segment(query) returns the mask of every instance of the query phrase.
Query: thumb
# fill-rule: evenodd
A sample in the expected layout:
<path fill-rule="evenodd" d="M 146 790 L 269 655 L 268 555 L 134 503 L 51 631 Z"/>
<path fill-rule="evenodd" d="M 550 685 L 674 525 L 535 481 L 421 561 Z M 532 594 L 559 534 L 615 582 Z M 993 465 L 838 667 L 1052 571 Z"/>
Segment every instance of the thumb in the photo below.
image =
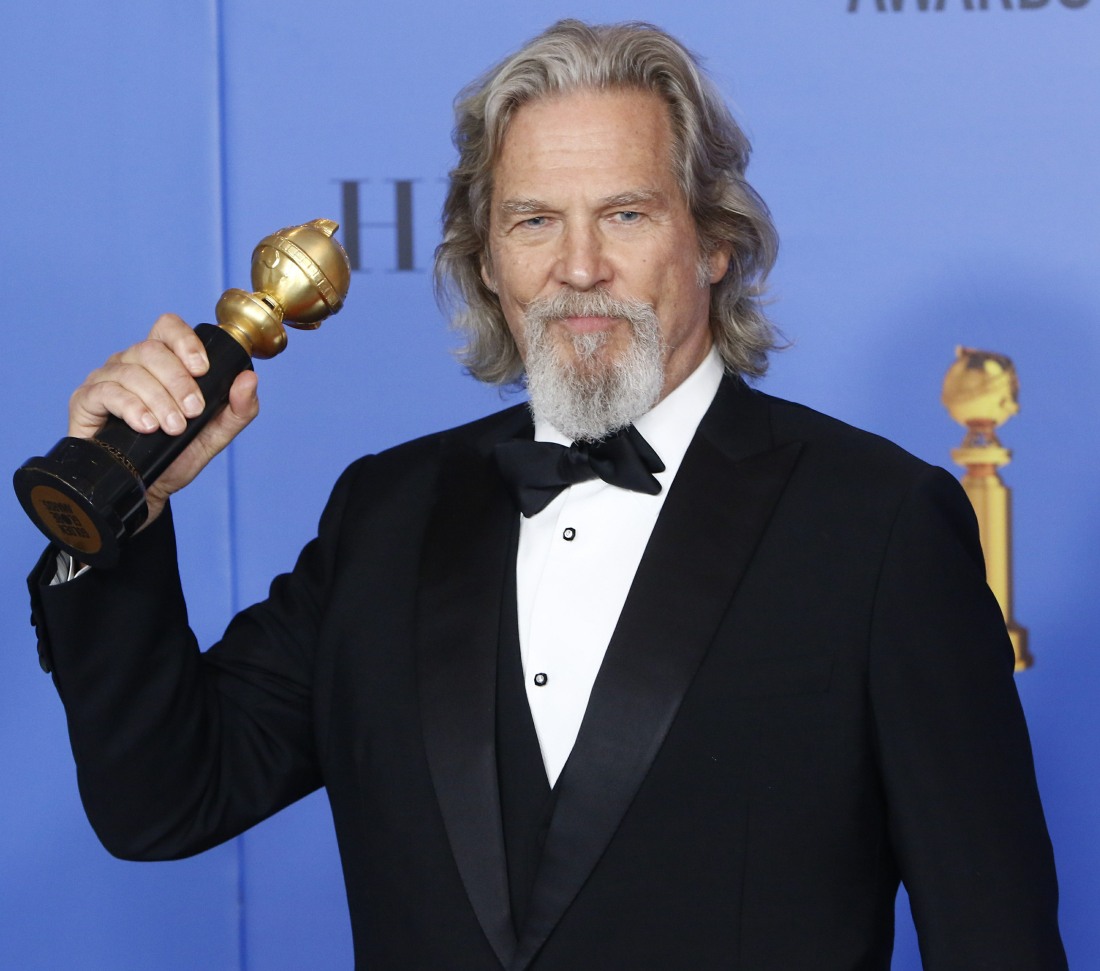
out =
<path fill-rule="evenodd" d="M 237 427 L 234 433 L 239 432 L 256 417 L 259 411 L 259 401 L 257 392 L 258 382 L 257 376 L 253 370 L 245 370 L 238 375 L 230 389 L 229 395 L 228 406 L 225 410 L 229 418 Z"/>
<path fill-rule="evenodd" d="M 200 467 L 225 448 L 259 413 L 259 402 L 257 394 L 257 378 L 253 370 L 246 370 L 236 377 L 230 389 L 227 405 L 216 414 L 197 435 L 193 444 L 200 455 Z"/>

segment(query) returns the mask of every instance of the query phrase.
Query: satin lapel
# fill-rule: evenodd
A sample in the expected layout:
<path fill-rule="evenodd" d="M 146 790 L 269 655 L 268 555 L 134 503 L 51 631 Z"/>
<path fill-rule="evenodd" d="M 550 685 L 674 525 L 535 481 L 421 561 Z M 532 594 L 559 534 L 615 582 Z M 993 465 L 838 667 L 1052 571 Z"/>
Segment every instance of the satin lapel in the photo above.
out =
<path fill-rule="evenodd" d="M 769 520 L 772 511 L 792 471 L 800 449 L 799 443 L 773 448 L 764 401 L 738 382 L 727 378 L 686 454 L 641 562 L 593 690 L 577 742 L 557 784 L 558 797 L 526 923 L 510 971 L 520 971 L 529 965 L 601 857 L 651 766 Z"/>
<path fill-rule="evenodd" d="M 417 663 L 422 722 L 429 766 L 453 854 L 474 911 L 496 955 L 506 967 L 517 946 L 510 911 L 498 785 L 495 734 L 496 659 L 505 571 L 515 566 L 508 556 L 518 514 L 500 479 L 489 448 L 445 456 L 441 467 L 439 495 L 426 538 L 418 602 Z"/>

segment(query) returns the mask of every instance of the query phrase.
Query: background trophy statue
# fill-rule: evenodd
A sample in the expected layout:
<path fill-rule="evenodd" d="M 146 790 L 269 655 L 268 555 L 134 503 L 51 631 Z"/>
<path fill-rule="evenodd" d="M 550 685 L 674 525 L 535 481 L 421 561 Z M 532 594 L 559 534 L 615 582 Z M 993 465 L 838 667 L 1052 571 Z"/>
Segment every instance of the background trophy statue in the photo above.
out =
<path fill-rule="evenodd" d="M 342 307 L 350 281 L 350 266 L 342 246 L 332 237 L 339 224 L 320 219 L 278 231 L 261 240 L 253 253 L 251 278 L 254 293 L 231 288 L 223 293 L 215 308 L 218 325 L 200 324 L 195 329 L 206 348 L 210 364 L 208 372 L 197 380 L 205 400 L 204 412 L 188 421 L 186 430 L 180 435 L 135 432 L 120 419 L 112 417 L 93 439 L 63 438 L 46 456 L 29 459 L 14 475 L 15 490 L 25 511 L 48 538 L 85 564 L 106 568 L 117 562 L 120 547 L 147 519 L 146 490 L 225 404 L 235 376 L 252 366 L 252 358 L 270 358 L 284 350 L 288 339 L 283 324 L 311 330 Z"/>
<path fill-rule="evenodd" d="M 1000 605 L 1015 653 L 1017 671 L 1024 670 L 1034 662 L 1028 648 L 1027 630 L 1016 623 L 1013 614 L 1012 569 L 1011 494 L 999 476 L 998 469 L 1011 462 L 1011 452 L 1000 444 L 994 430 L 1019 411 L 1017 375 L 1012 361 L 1004 355 L 970 348 L 957 347 L 955 360 L 945 377 L 941 399 L 951 416 L 967 429 L 961 446 L 951 451 L 952 459 L 966 469 L 962 484 L 976 512 L 986 565 L 987 580 Z"/>

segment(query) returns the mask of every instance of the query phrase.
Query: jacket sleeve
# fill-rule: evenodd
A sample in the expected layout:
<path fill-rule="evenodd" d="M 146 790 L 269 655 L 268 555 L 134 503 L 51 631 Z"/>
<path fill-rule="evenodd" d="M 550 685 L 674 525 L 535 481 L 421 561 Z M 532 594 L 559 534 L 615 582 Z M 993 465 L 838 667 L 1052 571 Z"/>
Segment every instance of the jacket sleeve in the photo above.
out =
<path fill-rule="evenodd" d="M 318 537 L 303 550 L 293 571 L 274 580 L 268 600 L 239 614 L 212 650 L 201 652 L 189 627 L 176 562 L 175 539 L 169 510 L 132 541 L 115 569 L 91 571 L 65 584 L 50 585 L 55 559 L 49 550 L 30 579 L 33 619 L 38 630 L 40 660 L 52 674 L 63 703 L 84 807 L 97 835 L 111 854 L 128 859 L 170 859 L 194 854 L 232 837 L 321 785 L 315 744 L 311 690 L 317 639 L 338 546 L 341 518 L 352 476 L 350 469 L 337 485 L 323 515 Z"/>
<path fill-rule="evenodd" d="M 1037 790 L 1028 735 L 1013 678 L 1013 654 L 999 606 L 987 587 L 975 516 L 958 483 L 942 469 L 928 469 L 899 509 L 883 562 L 875 601 L 869 667 L 876 736 L 895 853 L 909 894 L 925 969 L 1052 971 L 1067 966 L 1057 926 L 1057 891 L 1052 851 Z"/>

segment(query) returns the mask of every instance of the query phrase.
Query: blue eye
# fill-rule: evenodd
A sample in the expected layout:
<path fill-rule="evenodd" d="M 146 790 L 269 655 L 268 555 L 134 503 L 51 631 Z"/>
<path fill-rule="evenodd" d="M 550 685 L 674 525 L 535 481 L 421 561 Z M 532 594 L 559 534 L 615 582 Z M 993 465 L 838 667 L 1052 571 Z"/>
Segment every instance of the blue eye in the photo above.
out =
<path fill-rule="evenodd" d="M 547 218 L 543 216 L 535 216 L 524 220 L 523 225 L 533 228 L 537 228 L 545 224 Z"/>
<path fill-rule="evenodd" d="M 634 211 L 622 211 L 617 214 L 619 221 L 628 223 L 638 221 L 641 217 L 641 213 Z"/>

